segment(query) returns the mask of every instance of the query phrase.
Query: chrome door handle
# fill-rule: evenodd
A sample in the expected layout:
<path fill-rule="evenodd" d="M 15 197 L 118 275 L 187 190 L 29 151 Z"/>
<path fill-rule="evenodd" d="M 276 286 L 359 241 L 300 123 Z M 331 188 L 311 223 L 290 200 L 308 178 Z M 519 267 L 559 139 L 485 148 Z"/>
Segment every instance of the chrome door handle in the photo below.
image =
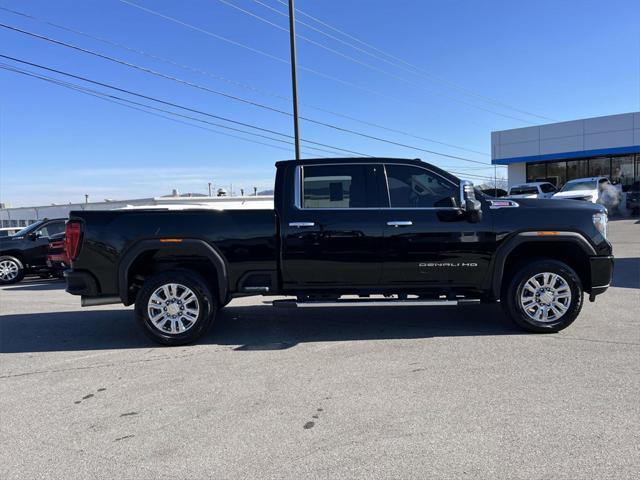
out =
<path fill-rule="evenodd" d="M 412 226 L 413 224 L 413 222 L 409 220 L 410 221 L 388 221 L 387 224 L 389 226 L 399 227 L 402 226 Z"/>
<path fill-rule="evenodd" d="M 295 227 L 299 228 L 306 227 L 311 227 L 315 226 L 315 223 L 313 222 L 290 222 L 289 225 L 291 227 Z"/>

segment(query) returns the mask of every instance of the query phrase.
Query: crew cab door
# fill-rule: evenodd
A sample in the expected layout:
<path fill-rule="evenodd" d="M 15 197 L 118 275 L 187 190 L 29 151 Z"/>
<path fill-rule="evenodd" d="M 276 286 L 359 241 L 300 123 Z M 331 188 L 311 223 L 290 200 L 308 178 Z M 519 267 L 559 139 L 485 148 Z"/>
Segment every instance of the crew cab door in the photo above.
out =
<path fill-rule="evenodd" d="M 460 207 L 460 191 L 458 185 L 428 169 L 413 165 L 385 164 L 386 178 L 385 187 L 388 200 L 388 208 L 383 210 L 384 235 L 382 284 L 393 285 L 444 288 L 451 286 L 462 287 L 475 287 L 480 285 L 487 271 L 494 242 L 490 227 L 490 216 L 485 207 L 481 221 L 472 224 Z"/>
<path fill-rule="evenodd" d="M 285 210 L 280 219 L 282 256 L 281 267 L 284 288 L 294 288 L 300 286 L 314 287 L 378 285 L 381 272 L 380 250 L 383 232 L 378 199 L 379 193 L 376 181 L 376 173 L 382 169 L 381 165 L 356 163 L 352 164 L 329 164 L 296 166 L 291 179 L 295 185 L 293 199 L 290 205 L 285 205 Z"/>

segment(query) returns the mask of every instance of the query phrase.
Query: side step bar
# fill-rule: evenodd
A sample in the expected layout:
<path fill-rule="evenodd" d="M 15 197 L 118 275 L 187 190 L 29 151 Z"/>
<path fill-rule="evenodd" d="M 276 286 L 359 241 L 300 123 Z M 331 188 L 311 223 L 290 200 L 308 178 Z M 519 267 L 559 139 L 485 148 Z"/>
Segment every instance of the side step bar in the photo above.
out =
<path fill-rule="evenodd" d="M 430 306 L 460 306 L 465 305 L 480 304 L 480 299 L 438 300 L 429 300 L 411 299 L 407 300 L 387 299 L 374 300 L 340 299 L 332 301 L 308 301 L 286 300 L 276 300 L 272 302 L 273 307 L 286 308 L 295 308 L 358 307 L 374 307 L 403 306 L 407 307 Z"/>

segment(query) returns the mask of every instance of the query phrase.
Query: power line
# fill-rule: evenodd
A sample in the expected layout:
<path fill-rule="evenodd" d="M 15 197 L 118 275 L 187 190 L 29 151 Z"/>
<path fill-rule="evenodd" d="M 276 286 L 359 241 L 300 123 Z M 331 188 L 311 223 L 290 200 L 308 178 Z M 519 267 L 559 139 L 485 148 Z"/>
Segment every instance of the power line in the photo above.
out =
<path fill-rule="evenodd" d="M 237 138 L 249 142 L 272 147 L 290 152 L 290 149 L 246 138 L 194 124 L 164 115 L 156 112 L 162 112 L 166 114 L 175 116 L 222 128 L 231 130 L 277 142 L 293 145 L 293 142 L 281 139 L 271 137 L 215 123 L 202 119 L 155 107 L 128 99 L 88 88 L 75 84 L 14 67 L 0 62 L 0 68 L 25 75 L 52 83 L 72 90 L 81 93 L 96 97 L 116 104 L 125 107 L 179 123 L 190 126 L 206 130 L 230 137 Z M 316 150 L 321 152 L 334 154 L 337 152 L 315 147 L 308 146 L 305 148 Z M 152 112 L 145 109 L 155 110 Z"/>
<path fill-rule="evenodd" d="M 393 78 L 418 88 L 422 88 L 422 86 L 410 80 L 370 64 L 357 59 L 309 38 L 303 35 L 297 34 L 297 37 L 309 43 L 371 70 Z M 453 101 L 497 115 L 517 120 L 526 123 L 534 123 L 527 120 L 509 115 L 470 103 L 440 92 L 436 92 L 432 90 L 424 89 L 429 93 L 449 99 Z M 240 7 L 226 0 L 218 0 L 218 1 L 252 17 L 288 33 L 288 29 L 268 20 L 261 16 Z"/>
<path fill-rule="evenodd" d="M 0 58 L 3 58 L 34 67 L 39 68 L 55 73 L 73 78 L 97 85 L 142 98 L 163 104 L 171 107 L 185 110 L 194 113 L 225 121 L 234 124 L 283 137 L 290 138 L 294 138 L 290 135 L 273 130 L 210 113 L 177 104 L 171 102 L 135 92 L 109 84 L 89 79 L 88 78 L 62 71 L 2 54 L 0 54 Z M 357 155 L 365 155 L 360 152 L 341 148 L 310 140 L 304 141 L 311 144 L 329 148 L 340 151 Z"/>
<path fill-rule="evenodd" d="M 511 105 L 494 98 L 478 93 L 468 88 L 439 76 L 433 74 L 395 55 L 389 53 L 368 43 L 313 16 L 296 8 L 296 11 L 302 15 L 352 40 L 402 64 L 412 68 L 414 71 L 404 68 L 407 72 L 422 76 L 428 79 L 437 81 L 464 92 L 468 95 L 476 97 L 483 100 L 530 116 L 553 121 L 551 118 L 527 111 Z M 342 41 L 337 38 L 298 20 L 298 22 L 323 34 L 376 58 L 401 68 L 401 66 L 388 61 L 381 57 L 367 52 L 347 42 Z M 258 0 L 253 1 L 279 13 L 282 13 Z M 275 0 L 282 4 L 287 5 L 283 0 Z"/>
<path fill-rule="evenodd" d="M 274 141 L 286 143 L 291 145 L 293 142 L 274 138 L 211 122 L 202 119 L 155 107 L 111 94 L 109 94 L 68 82 L 63 81 L 17 68 L 6 64 L 0 63 L 0 68 L 17 73 L 25 75 L 67 88 L 77 92 L 93 96 L 132 109 L 190 126 L 203 129 L 249 142 L 286 150 L 277 146 L 245 138 L 182 121 L 160 114 L 146 110 L 149 109 L 207 124 L 251 135 L 258 136 Z M 474 177 L 480 179 L 492 179 L 492 177 L 460 172 L 449 170 L 451 173 L 465 177 Z M 4 55 L 0 55 L 2 57 L 42 68 L 46 70 L 52 70 L 52 69 L 27 62 L 20 61 Z M 306 147 L 315 150 L 327 152 L 326 150 L 315 147 Z M 363 156 L 374 157 L 367 154 L 359 154 Z M 332 145 L 328 148 L 335 148 Z"/>
<path fill-rule="evenodd" d="M 173 22 L 185 27 L 239 47 L 264 56 L 282 63 L 289 64 L 288 60 L 281 58 L 259 49 L 250 46 L 196 26 L 170 16 L 137 4 L 128 0 L 117 0 L 120 2 L 139 9 L 145 12 Z M 383 93 L 325 73 L 299 64 L 298 68 L 321 77 L 382 97 L 398 102 L 406 103 L 405 101 Z M 496 112 L 479 106 L 474 107 L 501 116 L 519 121 L 525 123 L 533 123 L 526 120 L 506 114 Z"/>
<path fill-rule="evenodd" d="M 138 70 L 192 87 L 200 89 L 230 99 L 278 113 L 288 116 L 292 115 L 291 113 L 271 107 L 267 105 L 256 102 L 222 92 L 172 76 L 113 57 L 45 36 L 0 23 L 0 27 L 33 37 L 42 40 L 79 51 Z M 302 120 L 342 132 L 373 140 L 440 156 L 488 166 L 488 163 L 480 161 L 427 149 L 420 147 L 383 138 L 325 122 L 316 120 L 308 117 L 300 116 Z"/>
<path fill-rule="evenodd" d="M 139 9 L 145 12 L 178 24 L 185 27 L 204 34 L 233 45 L 253 52 L 279 62 L 289 64 L 288 60 L 281 58 L 259 49 L 250 46 L 196 26 L 159 12 L 126 0 L 117 0 L 122 3 Z M 337 82 L 346 85 L 386 98 L 397 100 L 385 94 L 324 73 L 304 66 L 299 66 L 300 69 Z"/>
<path fill-rule="evenodd" d="M 264 95 L 290 102 L 291 98 L 286 96 L 263 90 L 248 84 L 234 80 L 229 79 L 219 74 L 214 73 L 191 66 L 177 62 L 171 59 L 133 48 L 129 46 L 103 38 L 99 37 L 28 14 L 4 7 L 0 6 L 1 10 L 36 21 L 40 22 L 53 27 L 59 29 L 119 48 L 190 71 L 216 79 L 232 85 Z M 481 155 L 488 156 L 488 153 L 414 134 L 355 117 L 303 102 L 300 102 L 301 105 L 342 118 L 394 133 L 421 140 Z M 296 23 L 301 23 L 298 19 Z M 269 8 L 273 8 L 266 5 L 264 5 Z"/>

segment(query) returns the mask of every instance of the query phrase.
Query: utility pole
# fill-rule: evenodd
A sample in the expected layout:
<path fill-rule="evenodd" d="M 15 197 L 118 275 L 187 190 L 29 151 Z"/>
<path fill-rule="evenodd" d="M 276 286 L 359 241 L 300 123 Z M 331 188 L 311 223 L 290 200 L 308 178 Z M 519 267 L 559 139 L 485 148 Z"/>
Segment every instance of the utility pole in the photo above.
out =
<path fill-rule="evenodd" d="M 289 18 L 290 41 L 291 63 L 292 90 L 293 106 L 294 135 L 295 149 L 295 156 L 296 160 L 300 160 L 300 139 L 299 134 L 298 111 L 297 86 L 296 59 L 295 21 L 295 15 L 294 0 L 288 0 Z"/>
<path fill-rule="evenodd" d="M 211 197 L 212 195 L 212 182 L 208 182 L 208 196 Z"/>
<path fill-rule="evenodd" d="M 89 195 L 87 194 L 83 195 L 85 196 L 85 203 L 89 203 L 88 202 Z"/>

